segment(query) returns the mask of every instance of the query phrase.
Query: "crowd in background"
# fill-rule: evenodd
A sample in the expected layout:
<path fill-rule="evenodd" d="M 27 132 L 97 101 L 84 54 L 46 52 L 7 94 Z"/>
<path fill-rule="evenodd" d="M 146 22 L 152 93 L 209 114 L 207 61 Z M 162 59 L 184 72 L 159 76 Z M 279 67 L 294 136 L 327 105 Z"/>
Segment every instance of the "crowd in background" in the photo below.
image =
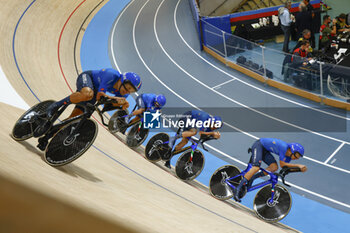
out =
<path fill-rule="evenodd" d="M 310 3 L 310 0 L 303 0 L 299 5 L 299 12 L 297 12 L 295 17 L 290 12 L 291 6 L 291 2 L 289 1 L 286 2 L 284 7 L 279 9 L 279 16 L 281 24 L 281 27 L 284 33 L 284 39 L 283 50 L 284 52 L 293 54 L 297 51 L 299 55 L 311 54 L 315 49 L 316 45 L 315 33 L 320 33 L 319 38 L 319 43 L 318 49 L 326 48 L 331 46 L 331 41 L 339 34 L 345 32 L 350 31 L 350 27 L 347 21 L 347 15 L 343 13 L 334 19 L 333 19 L 328 15 L 323 15 L 323 23 L 320 28 L 316 23 L 315 16 L 315 12 L 313 7 Z M 298 37 L 298 41 L 297 46 L 290 51 L 289 44 L 289 39 L 291 34 L 291 30 L 295 30 L 295 32 Z M 304 51 L 301 47 L 301 45 L 307 43 L 309 47 Z M 295 21 L 295 25 L 291 26 Z M 299 53 L 302 49 L 303 53 Z"/>

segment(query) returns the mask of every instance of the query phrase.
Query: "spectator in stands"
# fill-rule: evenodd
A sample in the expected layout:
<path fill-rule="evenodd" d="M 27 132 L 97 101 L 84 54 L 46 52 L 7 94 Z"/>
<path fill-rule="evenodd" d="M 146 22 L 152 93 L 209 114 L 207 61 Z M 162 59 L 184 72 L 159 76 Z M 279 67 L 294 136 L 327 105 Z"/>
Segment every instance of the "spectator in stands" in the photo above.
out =
<path fill-rule="evenodd" d="M 310 0 L 303 0 L 303 2 L 307 9 L 307 11 L 311 13 L 312 17 L 313 19 L 314 17 L 314 9 L 312 5 L 310 4 Z"/>
<path fill-rule="evenodd" d="M 287 0 L 289 1 L 286 1 L 284 7 L 282 7 L 278 9 L 280 21 L 281 23 L 281 27 L 284 33 L 284 38 L 283 51 L 287 53 L 289 53 L 289 41 L 291 33 L 291 29 L 292 17 L 290 13 L 291 5 L 291 1 Z"/>
<path fill-rule="evenodd" d="M 310 3 L 310 0 L 303 0 L 303 2 L 305 5 L 307 9 L 307 11 L 310 15 L 311 16 L 311 20 L 310 24 L 311 28 L 307 28 L 311 30 L 311 37 L 309 41 L 310 41 L 310 46 L 311 44 L 312 48 L 315 48 L 315 38 L 314 34 L 318 31 L 318 25 L 316 25 L 315 19 L 315 12 L 313 7 Z M 316 29 L 315 27 L 316 26 Z"/>
<path fill-rule="evenodd" d="M 310 32 L 310 37 L 311 37 L 311 29 L 312 25 L 311 24 L 312 20 L 312 16 L 311 15 L 307 10 L 307 8 L 306 6 L 302 1 L 299 5 L 299 12 L 296 16 L 296 26 L 298 38 L 303 36 L 302 34 L 305 29 L 308 29 Z M 310 38 L 306 38 L 309 40 Z"/>
<path fill-rule="evenodd" d="M 308 49 L 310 45 L 310 42 L 307 40 L 303 40 L 300 45 L 300 47 L 294 50 L 293 53 L 291 60 L 292 64 L 293 62 L 294 67 L 301 66 L 301 65 L 306 66 L 308 62 L 308 61 L 312 59 L 309 54 Z"/>
<path fill-rule="evenodd" d="M 320 51 L 322 48 L 327 48 L 330 46 L 331 38 L 335 36 L 336 34 L 337 29 L 336 26 L 337 20 L 333 18 L 333 22 L 332 26 L 330 26 L 331 18 L 329 15 L 325 15 L 324 17 L 323 15 L 323 25 L 321 25 L 320 30 L 319 43 L 319 47 Z"/>
<path fill-rule="evenodd" d="M 308 49 L 307 49 L 309 54 L 311 54 L 313 51 L 313 49 L 310 41 L 309 40 L 311 37 L 311 31 L 309 29 L 304 29 L 302 32 L 302 36 L 299 38 L 298 42 L 294 48 L 293 51 L 294 53 L 295 49 L 300 48 L 301 44 L 303 40 L 308 40 L 310 43 L 310 45 Z"/>
<path fill-rule="evenodd" d="M 346 15 L 343 13 L 341 14 L 337 17 L 336 29 L 337 27 L 337 34 L 340 34 L 341 33 L 350 31 L 350 29 L 349 31 L 350 26 L 346 24 Z"/>
<path fill-rule="evenodd" d="M 308 51 L 310 44 L 308 40 L 303 40 L 300 47 L 294 50 L 291 60 L 291 65 L 289 66 L 293 69 L 292 73 L 292 79 L 296 86 L 304 88 L 308 90 L 312 90 L 313 88 L 312 79 L 313 81 L 313 76 L 312 72 L 302 68 L 303 67 L 307 66 L 309 61 L 312 59 L 309 54 Z"/>

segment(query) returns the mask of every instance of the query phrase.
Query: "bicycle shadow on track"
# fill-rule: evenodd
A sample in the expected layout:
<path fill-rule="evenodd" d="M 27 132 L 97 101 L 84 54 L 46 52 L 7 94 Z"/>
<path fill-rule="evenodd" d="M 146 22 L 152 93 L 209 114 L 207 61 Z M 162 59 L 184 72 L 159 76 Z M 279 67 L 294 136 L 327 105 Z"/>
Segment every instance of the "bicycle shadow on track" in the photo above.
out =
<path fill-rule="evenodd" d="M 36 154 L 41 157 L 42 161 L 45 162 L 45 160 L 43 158 L 43 152 L 41 152 L 38 148 L 34 146 L 30 143 L 27 141 L 17 141 L 20 145 L 24 146 L 26 149 L 34 154 Z M 9 135 L 10 137 L 12 136 L 10 135 Z"/>
<path fill-rule="evenodd" d="M 76 178 L 80 177 L 86 180 L 97 183 L 98 182 L 102 182 L 102 180 L 101 180 L 93 175 L 93 174 L 82 168 L 76 165 L 71 163 L 72 164 L 68 164 L 61 167 L 56 167 L 56 169 L 73 177 Z"/>
<path fill-rule="evenodd" d="M 103 181 L 93 175 L 93 174 L 82 168 L 74 164 L 68 164 L 61 167 L 53 167 L 60 171 L 73 177 L 76 178 L 80 177 L 86 180 L 93 182 L 101 182 Z M 44 165 L 48 165 L 49 166 L 45 161 L 44 157 L 44 153 L 27 141 L 18 141 L 19 144 L 23 146 L 29 151 L 34 154 L 38 155 L 44 163 Z"/>

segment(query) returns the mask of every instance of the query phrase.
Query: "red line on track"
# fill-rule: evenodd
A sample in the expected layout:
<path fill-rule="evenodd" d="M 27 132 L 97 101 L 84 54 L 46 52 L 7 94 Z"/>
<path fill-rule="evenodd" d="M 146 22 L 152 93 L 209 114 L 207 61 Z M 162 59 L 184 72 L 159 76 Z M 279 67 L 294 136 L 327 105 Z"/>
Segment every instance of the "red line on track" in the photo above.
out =
<path fill-rule="evenodd" d="M 63 78 L 71 92 L 73 93 L 73 91 L 68 82 L 64 73 L 61 62 L 60 53 L 60 48 L 62 36 L 67 24 L 73 15 L 77 10 L 86 0 L 83 0 L 71 13 L 64 24 L 61 30 L 58 42 L 57 53 L 58 57 L 58 61 L 62 76 L 63 76 Z M 93 116 L 91 117 L 96 120 L 101 126 L 105 128 L 105 126 Z"/>
<path fill-rule="evenodd" d="M 60 57 L 60 45 L 63 33 L 67 24 L 71 18 L 72 16 L 76 11 L 86 0 L 83 0 L 73 11 L 69 16 L 66 21 L 61 30 L 58 42 L 58 46 L 57 50 L 59 66 L 64 79 L 68 87 L 73 94 L 73 91 L 68 83 L 63 70 Z"/>

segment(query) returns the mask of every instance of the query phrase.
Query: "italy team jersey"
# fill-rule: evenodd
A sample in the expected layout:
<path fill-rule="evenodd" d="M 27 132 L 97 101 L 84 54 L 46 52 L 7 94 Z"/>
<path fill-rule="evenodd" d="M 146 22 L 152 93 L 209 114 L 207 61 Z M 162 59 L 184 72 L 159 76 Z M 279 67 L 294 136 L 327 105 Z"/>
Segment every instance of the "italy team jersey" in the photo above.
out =
<path fill-rule="evenodd" d="M 291 159 L 290 157 L 286 157 L 285 155 L 288 148 L 288 144 L 285 142 L 279 139 L 271 138 L 261 138 L 260 141 L 264 148 L 270 152 L 275 154 L 279 156 L 279 160 L 284 162 L 288 163 L 292 160 Z"/>
<path fill-rule="evenodd" d="M 107 91 L 112 94 L 118 97 L 125 97 L 125 99 L 128 95 L 121 96 L 118 90 L 113 87 L 116 82 L 121 79 L 122 75 L 117 71 L 113 69 L 109 68 L 106 69 L 96 70 L 92 70 L 93 83 L 98 92 L 102 92 L 106 93 Z"/>
<path fill-rule="evenodd" d="M 201 121 L 203 122 L 211 118 L 209 114 L 203 111 L 197 110 L 192 110 L 191 113 L 191 117 L 192 119 L 196 119 L 196 121 Z M 213 131 L 209 128 L 205 128 L 204 126 L 198 129 L 201 131 L 206 132 L 210 132 Z"/>
<path fill-rule="evenodd" d="M 162 108 L 156 107 L 155 108 L 154 102 L 155 100 L 157 95 L 153 94 L 148 94 L 149 93 L 145 94 L 141 94 L 142 101 L 141 108 L 143 108 L 151 110 L 158 110 Z"/>

